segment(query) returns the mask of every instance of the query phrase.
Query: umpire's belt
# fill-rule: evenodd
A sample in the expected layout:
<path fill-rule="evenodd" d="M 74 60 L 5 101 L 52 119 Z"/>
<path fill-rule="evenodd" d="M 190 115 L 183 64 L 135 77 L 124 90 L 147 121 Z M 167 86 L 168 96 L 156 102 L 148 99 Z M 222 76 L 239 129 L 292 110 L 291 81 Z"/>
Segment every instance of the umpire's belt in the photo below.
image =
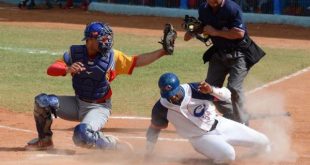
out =
<path fill-rule="evenodd" d="M 217 128 L 218 120 L 216 118 L 211 128 L 208 132 L 210 132 L 214 130 L 215 130 L 216 126 Z"/>

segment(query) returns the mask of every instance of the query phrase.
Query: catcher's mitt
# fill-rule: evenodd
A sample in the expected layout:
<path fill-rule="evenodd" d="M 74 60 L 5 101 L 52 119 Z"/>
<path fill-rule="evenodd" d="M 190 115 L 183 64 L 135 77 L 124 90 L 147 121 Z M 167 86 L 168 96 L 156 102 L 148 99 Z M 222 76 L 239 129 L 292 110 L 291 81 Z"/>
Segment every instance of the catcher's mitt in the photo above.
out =
<path fill-rule="evenodd" d="M 187 32 L 188 32 L 197 39 L 204 43 L 206 46 L 210 46 L 212 43 L 209 36 L 207 35 L 202 34 L 203 32 L 203 28 L 204 26 L 202 22 L 196 18 L 192 16 L 185 15 L 184 21 L 181 26 Z"/>
<path fill-rule="evenodd" d="M 183 21 L 185 21 L 182 24 L 183 29 L 188 32 L 195 34 L 199 34 L 202 33 L 203 29 L 203 25 L 202 22 L 195 18 L 196 17 L 185 15 L 185 17 Z"/>
<path fill-rule="evenodd" d="M 161 43 L 163 45 L 163 49 L 168 53 L 166 54 L 172 55 L 174 50 L 174 44 L 175 40 L 177 37 L 177 32 L 176 32 L 171 24 L 166 24 L 164 29 L 163 32 L 164 34 L 163 39 L 158 43 Z"/>

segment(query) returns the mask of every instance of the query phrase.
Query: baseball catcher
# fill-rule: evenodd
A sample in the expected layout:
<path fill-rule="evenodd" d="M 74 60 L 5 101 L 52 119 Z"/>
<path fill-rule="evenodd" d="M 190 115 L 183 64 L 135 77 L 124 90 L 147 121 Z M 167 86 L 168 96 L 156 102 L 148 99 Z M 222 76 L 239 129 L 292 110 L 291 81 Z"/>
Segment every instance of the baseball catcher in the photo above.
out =
<path fill-rule="evenodd" d="M 86 148 L 109 149 L 132 149 L 131 145 L 127 142 L 123 142 L 113 136 L 107 136 L 100 131 L 106 123 L 111 113 L 111 100 L 112 90 L 110 85 L 116 76 L 124 74 L 131 75 L 135 68 L 147 65 L 168 54 L 172 54 L 174 46 L 174 41 L 177 33 L 173 33 L 173 26 L 165 26 L 163 41 L 163 48 L 151 52 L 133 56 L 128 56 L 122 52 L 113 48 L 114 39 L 112 30 L 110 26 L 103 22 L 91 22 L 85 27 L 83 41 L 87 42 L 83 45 L 74 45 L 70 46 L 69 51 L 64 53 L 63 58 L 58 60 L 47 68 L 47 74 L 51 76 L 61 76 L 72 75 L 72 84 L 75 94 L 74 96 L 62 96 L 44 93 L 37 95 L 34 99 L 34 117 L 38 134 L 38 137 L 28 142 L 26 149 L 37 150 L 44 150 L 53 148 L 53 143 L 52 138 L 53 134 L 51 127 L 53 121 L 52 114 L 57 117 L 67 120 L 79 122 L 74 129 L 72 138 L 75 145 Z"/>

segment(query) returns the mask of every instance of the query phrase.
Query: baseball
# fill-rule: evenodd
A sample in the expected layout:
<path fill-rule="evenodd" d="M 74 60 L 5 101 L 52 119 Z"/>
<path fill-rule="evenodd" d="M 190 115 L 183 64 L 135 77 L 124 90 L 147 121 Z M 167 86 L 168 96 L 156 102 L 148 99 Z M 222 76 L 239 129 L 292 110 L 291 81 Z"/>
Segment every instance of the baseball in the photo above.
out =
<path fill-rule="evenodd" d="M 189 25 L 189 29 L 192 30 L 194 29 L 194 25 Z"/>

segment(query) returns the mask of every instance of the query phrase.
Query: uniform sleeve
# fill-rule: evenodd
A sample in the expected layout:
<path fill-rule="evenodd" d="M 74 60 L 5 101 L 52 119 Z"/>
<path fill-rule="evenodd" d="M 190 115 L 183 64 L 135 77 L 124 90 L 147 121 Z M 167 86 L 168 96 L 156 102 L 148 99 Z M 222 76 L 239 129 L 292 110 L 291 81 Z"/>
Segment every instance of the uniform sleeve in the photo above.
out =
<path fill-rule="evenodd" d="M 193 83 L 189 83 L 190 88 L 191 86 L 192 94 L 192 98 L 199 99 L 207 100 L 212 101 L 214 101 L 215 98 L 213 98 L 215 97 L 209 94 L 204 94 L 199 91 L 198 90 L 199 83 L 197 82 Z"/>
<path fill-rule="evenodd" d="M 49 66 L 47 70 L 47 74 L 51 76 L 65 76 L 66 74 L 66 68 L 67 66 L 71 66 L 72 62 L 70 52 L 65 52 L 62 59 L 59 59 L 54 62 L 54 63 Z"/>
<path fill-rule="evenodd" d="M 136 64 L 136 56 L 128 56 L 123 53 L 123 52 L 116 50 L 114 50 L 115 60 L 115 71 L 116 75 L 123 74 L 132 74 L 134 68 Z"/>
<path fill-rule="evenodd" d="M 231 97 L 231 93 L 230 90 L 225 87 L 220 88 L 214 87 L 212 87 L 213 92 L 210 94 L 212 95 L 216 98 L 222 101 L 230 101 Z"/>
<path fill-rule="evenodd" d="M 57 60 L 52 64 L 48 67 L 47 72 L 48 75 L 53 76 L 65 76 L 66 74 L 66 66 L 67 66 L 63 59 L 58 59 L 60 60 Z"/>
<path fill-rule="evenodd" d="M 202 99 L 212 101 L 227 101 L 229 102 L 231 98 L 231 92 L 225 87 L 220 88 L 212 86 L 212 90 L 213 92 L 209 94 L 204 94 L 198 91 L 198 89 L 199 83 L 191 83 L 188 85 L 190 85 L 192 92 L 192 98 L 198 99 Z"/>
<path fill-rule="evenodd" d="M 69 66 L 73 65 L 72 64 L 72 61 L 70 51 L 66 52 L 65 52 L 63 56 L 63 61 Z"/>
<path fill-rule="evenodd" d="M 205 17 L 206 11 L 205 12 L 206 9 L 205 8 L 207 7 L 207 3 L 203 3 L 199 6 L 198 11 L 198 20 L 202 22 L 202 23 L 204 27 L 207 23 L 204 17 Z"/>
<path fill-rule="evenodd" d="M 231 12 L 232 13 L 231 16 L 232 16 L 231 21 L 231 28 L 237 28 L 242 30 L 246 30 L 245 25 L 243 20 L 242 11 L 240 7 L 236 5 L 237 6 L 233 8 Z"/>
<path fill-rule="evenodd" d="M 157 102 L 154 106 L 152 110 L 152 114 L 151 123 L 157 127 L 161 128 L 165 128 L 167 127 L 169 122 L 167 118 L 168 109 L 161 104 L 160 101 L 157 101 Z"/>
<path fill-rule="evenodd" d="M 202 16 L 203 15 L 202 12 L 202 6 L 199 6 L 198 11 L 198 20 L 202 22 L 203 21 Z"/>

